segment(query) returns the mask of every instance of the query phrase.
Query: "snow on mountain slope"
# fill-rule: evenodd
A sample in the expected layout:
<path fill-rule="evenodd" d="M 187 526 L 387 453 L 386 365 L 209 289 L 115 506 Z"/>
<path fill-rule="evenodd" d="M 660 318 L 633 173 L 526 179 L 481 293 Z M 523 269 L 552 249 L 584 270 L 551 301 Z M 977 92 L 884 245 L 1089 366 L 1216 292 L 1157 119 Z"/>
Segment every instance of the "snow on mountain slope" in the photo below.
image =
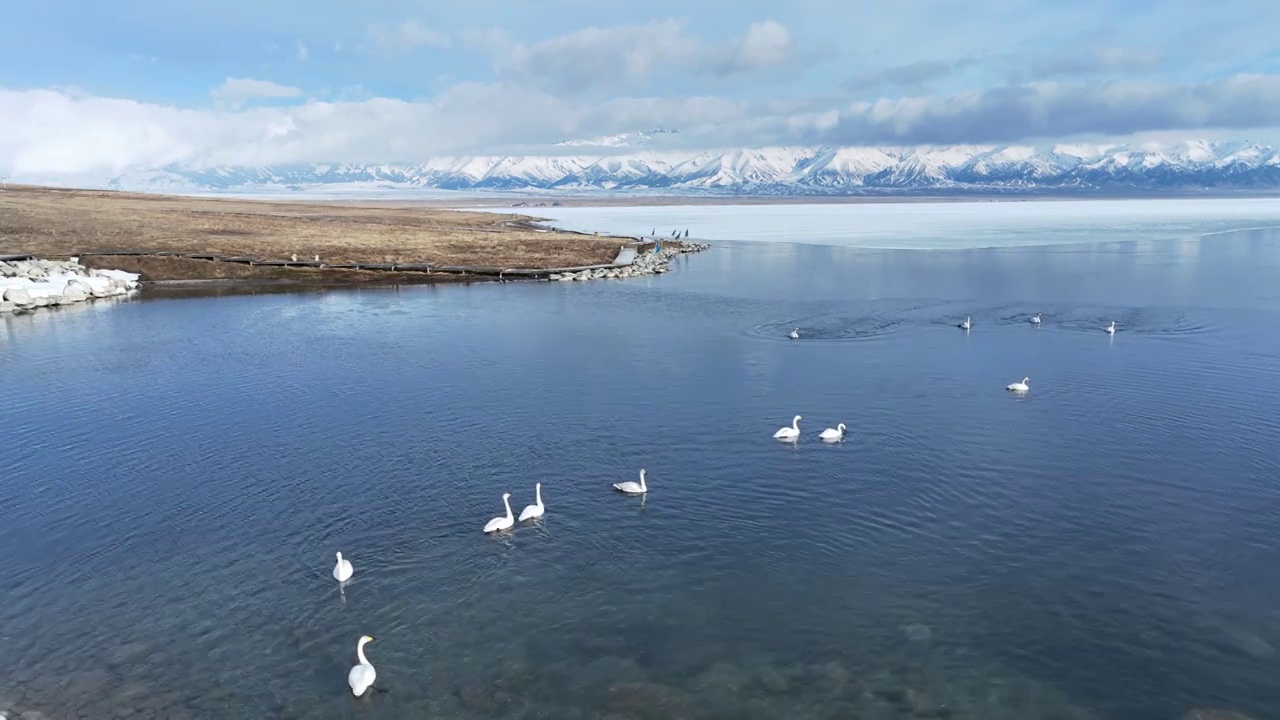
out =
<path fill-rule="evenodd" d="M 1190 141 L 1131 145 L 968 145 L 941 147 L 779 147 L 697 151 L 640 151 L 623 154 L 589 154 L 584 143 L 571 155 L 437 157 L 418 164 L 302 164 L 256 167 L 142 169 L 110 179 L 106 185 L 123 189 L 173 191 L 244 191 L 259 188 L 308 188 L 350 185 L 458 190 L 477 189 L 539 191 L 651 191 L 729 194 L 824 195 L 944 191 L 949 192 L 1000 193 L 1065 190 L 1118 191 L 1176 189 L 1280 189 L 1280 152 L 1271 146 L 1238 142 Z"/>

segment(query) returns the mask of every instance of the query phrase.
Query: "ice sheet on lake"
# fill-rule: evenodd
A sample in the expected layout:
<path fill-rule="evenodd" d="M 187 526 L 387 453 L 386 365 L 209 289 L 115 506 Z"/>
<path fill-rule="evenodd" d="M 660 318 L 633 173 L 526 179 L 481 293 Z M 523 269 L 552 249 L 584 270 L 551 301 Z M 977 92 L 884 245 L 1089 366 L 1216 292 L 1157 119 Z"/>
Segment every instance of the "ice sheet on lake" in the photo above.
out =
<path fill-rule="evenodd" d="M 1193 237 L 1210 233 L 1253 228 L 1280 226 L 1280 199 L 1175 199 L 859 203 L 511 208 L 495 209 L 553 218 L 555 226 L 574 230 L 645 234 L 654 229 L 661 236 L 688 229 L 691 239 L 787 242 L 889 249 L 954 249 L 1027 246 L 1119 240 L 1154 240 Z"/>

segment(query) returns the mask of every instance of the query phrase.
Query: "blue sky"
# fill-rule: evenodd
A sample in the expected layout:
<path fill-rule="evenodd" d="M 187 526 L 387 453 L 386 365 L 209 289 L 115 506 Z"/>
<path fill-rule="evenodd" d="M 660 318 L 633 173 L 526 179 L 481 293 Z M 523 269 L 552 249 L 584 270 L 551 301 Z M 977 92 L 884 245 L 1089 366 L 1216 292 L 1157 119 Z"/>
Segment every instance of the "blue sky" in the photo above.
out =
<path fill-rule="evenodd" d="M 0 172 L 113 171 L 177 162 L 195 165 L 303 161 L 415 161 L 439 154 L 532 151 L 555 140 L 678 126 L 685 145 L 1004 143 L 1124 136 L 1272 139 L 1280 122 L 1280 5 L 1254 0 L 1127 2 L 1004 0 L 966 4 L 938 0 L 745 2 L 610 2 L 581 0 L 430 2 L 423 0 L 221 0 L 52 0 L 9 4 L 0 13 L 0 123 L 18 130 L 0 139 Z"/>

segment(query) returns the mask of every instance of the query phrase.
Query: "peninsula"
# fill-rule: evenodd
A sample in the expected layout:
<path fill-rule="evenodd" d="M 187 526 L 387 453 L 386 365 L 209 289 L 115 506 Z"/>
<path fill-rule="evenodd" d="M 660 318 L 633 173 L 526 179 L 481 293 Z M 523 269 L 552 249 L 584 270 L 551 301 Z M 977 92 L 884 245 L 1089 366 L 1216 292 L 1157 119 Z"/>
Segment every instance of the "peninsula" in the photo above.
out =
<path fill-rule="evenodd" d="M 642 253 L 653 244 L 642 239 L 558 231 L 536 225 L 541 218 L 523 215 L 465 211 L 392 203 L 282 201 L 157 195 L 110 191 L 8 185 L 0 194 L 0 255 L 28 255 L 44 258 L 77 257 L 82 266 L 134 272 L 144 281 L 220 281 L 325 283 L 470 281 L 512 272 L 607 266 L 619 259 L 626 246 Z M 662 242 L 664 253 L 695 249 L 676 241 Z"/>

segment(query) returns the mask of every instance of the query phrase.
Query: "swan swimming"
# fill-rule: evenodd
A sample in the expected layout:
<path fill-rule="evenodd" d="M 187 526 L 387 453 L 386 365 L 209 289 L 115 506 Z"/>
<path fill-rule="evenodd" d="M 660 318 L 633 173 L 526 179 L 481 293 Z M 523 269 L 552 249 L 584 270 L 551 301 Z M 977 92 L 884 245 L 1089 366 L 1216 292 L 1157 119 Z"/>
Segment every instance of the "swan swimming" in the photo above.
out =
<path fill-rule="evenodd" d="M 958 325 L 959 328 L 967 330 L 971 329 L 971 321 L 970 316 L 966 316 L 966 318 L 963 322 Z"/>
<path fill-rule="evenodd" d="M 485 525 L 484 532 L 488 533 L 511 528 L 514 523 L 514 517 L 509 503 L 510 493 L 508 492 L 503 494 L 503 501 L 506 508 L 506 514 L 492 519 Z"/>
<path fill-rule="evenodd" d="M 1037 325 L 1041 324 L 1041 315 L 1042 314 L 1038 313 L 1031 318 L 1029 322 Z"/>
<path fill-rule="evenodd" d="M 541 483 L 535 483 L 536 503 L 525 507 L 519 516 L 518 520 L 523 521 L 538 518 L 543 516 L 545 509 L 541 497 L 540 491 Z"/>
<path fill-rule="evenodd" d="M 1029 390 L 1029 384 L 1028 386 L 1029 377 L 1025 377 L 1019 382 L 1013 383 L 1007 386 L 1007 390 L 1015 392 L 1025 392 Z"/>
<path fill-rule="evenodd" d="M 613 484 L 615 489 L 628 494 L 647 494 L 646 475 L 646 471 L 642 468 L 639 472 L 640 483 L 633 481 L 626 481 Z"/>
<path fill-rule="evenodd" d="M 793 339 L 799 339 L 798 326 L 790 332 L 789 336 Z"/>
<path fill-rule="evenodd" d="M 1116 324 L 1113 319 L 1109 327 L 1105 328 L 1105 332 L 1113 335 L 1116 331 Z"/>
<path fill-rule="evenodd" d="M 822 431 L 820 438 L 826 441 L 842 440 L 846 428 L 845 424 L 839 423 L 836 428 L 828 428 Z"/>
<path fill-rule="evenodd" d="M 345 582 L 351 578 L 353 574 L 353 567 L 349 560 L 344 559 L 341 552 L 336 552 L 337 561 L 333 573 L 334 578 L 340 583 Z"/>
<path fill-rule="evenodd" d="M 791 426 L 785 426 L 776 431 L 772 437 L 783 440 L 793 440 L 799 437 L 798 421 L 802 419 L 801 415 L 796 415 L 793 419 Z"/>
<path fill-rule="evenodd" d="M 359 663 L 351 668 L 348 678 L 348 682 L 354 696 L 359 697 L 374 683 L 376 676 L 376 671 L 366 658 L 363 651 L 364 645 L 374 640 L 371 636 L 365 635 L 360 638 L 357 645 L 357 655 Z"/>

